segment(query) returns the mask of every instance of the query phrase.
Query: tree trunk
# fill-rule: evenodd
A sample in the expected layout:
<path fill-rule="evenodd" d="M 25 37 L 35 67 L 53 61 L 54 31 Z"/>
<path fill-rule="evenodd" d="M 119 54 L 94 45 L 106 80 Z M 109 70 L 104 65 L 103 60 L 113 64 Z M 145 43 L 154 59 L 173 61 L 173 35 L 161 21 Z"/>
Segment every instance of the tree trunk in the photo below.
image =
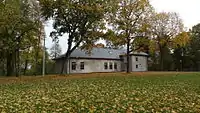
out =
<path fill-rule="evenodd" d="M 65 66 L 65 62 L 67 62 L 67 70 L 66 68 L 67 71 L 67 75 L 68 73 L 68 69 L 69 65 L 68 67 L 68 62 L 70 58 L 71 53 L 78 47 L 83 40 L 83 38 L 80 39 L 72 49 L 71 49 L 73 41 L 72 39 L 74 38 L 72 34 L 70 37 L 69 35 L 68 44 L 68 49 L 66 55 L 65 53 L 64 61 L 63 61 L 61 70 L 60 75 L 62 75 L 64 71 Z"/>
<path fill-rule="evenodd" d="M 13 67 L 15 77 L 17 73 L 17 65 L 16 60 L 17 62 L 16 57 L 16 49 L 13 53 Z"/>
<path fill-rule="evenodd" d="M 1 66 L 2 70 L 2 75 L 5 76 L 6 72 L 5 67 L 5 63 L 4 65 L 5 61 L 3 60 L 1 61 L 2 65 L 1 63 L 2 67 Z"/>
<path fill-rule="evenodd" d="M 36 50 L 35 59 L 35 65 L 34 69 L 35 67 L 34 72 L 35 77 L 37 75 L 38 63 L 38 50 Z"/>
<path fill-rule="evenodd" d="M 38 35 L 38 39 L 37 44 L 35 48 L 36 49 L 35 52 L 36 50 L 35 57 L 35 69 L 33 74 L 36 76 L 38 72 L 38 60 L 40 48 L 40 43 L 43 36 L 40 35 L 43 33 L 40 32 Z M 40 30 L 41 31 L 41 27 Z M 44 36 L 44 38 L 45 38 L 45 37 Z"/>
<path fill-rule="evenodd" d="M 126 72 L 129 73 L 130 73 L 130 61 L 129 63 L 130 55 L 130 40 L 128 36 L 127 38 L 127 68 Z"/>
<path fill-rule="evenodd" d="M 38 69 L 38 59 L 39 55 L 40 43 L 40 39 L 39 37 L 39 42 L 38 40 L 35 50 L 36 48 L 35 52 L 36 50 L 35 57 L 35 66 L 34 69 L 35 67 L 34 72 L 33 74 L 36 76 L 38 72 L 37 73 Z"/>
<path fill-rule="evenodd" d="M 6 74 L 6 67 L 4 66 L 7 66 L 3 64 L 3 76 L 7 75 Z"/>
<path fill-rule="evenodd" d="M 11 76 L 13 73 L 13 69 L 12 60 L 13 62 L 12 57 L 12 53 L 8 53 L 7 56 L 7 76 Z"/>
<path fill-rule="evenodd" d="M 164 67 L 164 62 L 163 55 L 164 51 L 163 53 L 163 49 L 164 48 L 160 47 L 160 71 L 163 71 Z"/>
<path fill-rule="evenodd" d="M 20 64 L 19 51 L 19 47 L 16 51 L 16 61 L 15 59 L 16 67 L 16 77 L 19 77 L 20 71 Z"/>
<path fill-rule="evenodd" d="M 24 71 L 23 75 L 26 75 L 27 66 L 28 64 L 28 60 L 25 60 L 25 64 Z"/>
<path fill-rule="evenodd" d="M 68 75 L 68 66 L 69 68 L 68 64 L 69 58 L 69 53 L 67 52 L 62 63 L 62 65 L 60 75 L 66 74 L 64 72 L 66 61 L 67 63 L 67 67 L 66 72 Z"/>

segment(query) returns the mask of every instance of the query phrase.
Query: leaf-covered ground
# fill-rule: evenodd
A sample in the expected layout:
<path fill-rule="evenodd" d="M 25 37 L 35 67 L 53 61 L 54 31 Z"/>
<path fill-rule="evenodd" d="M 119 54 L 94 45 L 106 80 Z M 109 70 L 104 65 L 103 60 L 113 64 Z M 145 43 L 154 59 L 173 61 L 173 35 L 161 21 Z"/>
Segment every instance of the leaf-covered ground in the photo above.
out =
<path fill-rule="evenodd" d="M 159 112 L 174 113 L 178 112 L 185 113 L 193 112 L 200 113 L 200 74 L 196 73 L 177 74 L 173 74 L 166 76 L 162 76 L 166 74 L 164 72 L 162 75 L 150 76 L 120 76 L 124 74 L 116 76 L 98 77 L 90 77 L 86 78 L 82 77 L 70 79 L 68 77 L 64 77 L 61 79 L 40 79 L 32 81 L 24 82 L 11 82 L 7 84 L 0 84 L 0 112 L 5 112 L 12 113 L 10 112 L 39 113 L 44 113 L 61 112 L 65 113 L 72 112 L 72 113 L 79 112 L 114 112 L 112 113 L 121 112 L 125 112 L 129 113 L 134 112 L 142 113 L 144 112 L 148 113 L 153 112 Z"/>

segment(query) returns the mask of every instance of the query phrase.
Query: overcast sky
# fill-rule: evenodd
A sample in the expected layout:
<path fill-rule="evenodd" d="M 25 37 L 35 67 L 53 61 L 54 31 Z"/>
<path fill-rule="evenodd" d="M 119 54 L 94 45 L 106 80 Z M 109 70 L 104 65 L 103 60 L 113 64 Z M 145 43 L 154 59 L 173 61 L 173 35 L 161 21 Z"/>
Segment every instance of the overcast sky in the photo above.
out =
<path fill-rule="evenodd" d="M 158 13 L 159 12 L 164 12 L 162 11 L 169 12 L 177 12 L 183 20 L 185 27 L 190 28 L 194 25 L 200 23 L 200 0 L 150 0 L 151 2 L 151 3 Z M 50 48 L 52 44 L 52 40 L 49 36 L 50 32 L 53 30 L 50 23 L 46 25 L 45 30 L 47 38 L 46 41 L 46 46 L 48 49 Z M 67 44 L 67 39 L 66 37 L 62 37 L 60 38 L 59 39 L 59 43 L 62 49 L 62 53 L 66 52 Z"/>
<path fill-rule="evenodd" d="M 151 4 L 153 5 L 156 10 L 156 11 L 160 12 L 164 11 L 171 12 L 177 12 L 183 20 L 183 21 L 185 25 L 185 27 L 191 28 L 194 25 L 198 23 L 200 23 L 200 0 L 151 0 Z"/>

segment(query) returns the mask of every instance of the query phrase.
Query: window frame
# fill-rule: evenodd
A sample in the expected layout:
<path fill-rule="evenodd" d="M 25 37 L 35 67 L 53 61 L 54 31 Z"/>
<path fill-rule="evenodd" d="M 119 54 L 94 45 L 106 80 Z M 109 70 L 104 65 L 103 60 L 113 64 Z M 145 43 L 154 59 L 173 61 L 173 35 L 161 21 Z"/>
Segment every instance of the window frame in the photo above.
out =
<path fill-rule="evenodd" d="M 111 62 L 109 62 L 109 69 L 112 70 L 113 70 L 113 63 Z"/>
<path fill-rule="evenodd" d="M 137 65 L 136 63 L 136 69 L 140 68 L 139 67 L 138 63 Z"/>
<path fill-rule="evenodd" d="M 76 62 L 72 62 L 71 65 L 71 70 L 76 70 L 77 64 Z"/>
<path fill-rule="evenodd" d="M 104 70 L 108 70 L 108 62 L 104 62 Z"/>
<path fill-rule="evenodd" d="M 138 57 L 135 57 L 135 60 L 138 61 Z"/>
<path fill-rule="evenodd" d="M 80 70 L 84 70 L 85 68 L 85 63 L 84 62 L 80 62 Z"/>

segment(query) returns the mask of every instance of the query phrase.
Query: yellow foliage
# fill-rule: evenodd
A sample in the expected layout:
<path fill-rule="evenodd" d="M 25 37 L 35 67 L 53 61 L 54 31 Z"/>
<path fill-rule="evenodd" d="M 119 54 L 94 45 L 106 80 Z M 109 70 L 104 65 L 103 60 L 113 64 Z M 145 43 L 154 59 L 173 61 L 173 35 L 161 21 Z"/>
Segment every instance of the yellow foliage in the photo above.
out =
<path fill-rule="evenodd" d="M 156 44 L 155 40 L 150 40 L 149 47 L 149 49 L 150 53 L 154 53 L 155 52 L 157 48 L 157 44 Z"/>
<path fill-rule="evenodd" d="M 188 44 L 190 40 L 190 37 L 188 33 L 187 32 L 183 32 L 179 34 L 172 40 L 173 44 L 173 45 L 175 48 L 179 46 L 178 45 L 181 47 L 187 46 L 185 45 Z"/>

